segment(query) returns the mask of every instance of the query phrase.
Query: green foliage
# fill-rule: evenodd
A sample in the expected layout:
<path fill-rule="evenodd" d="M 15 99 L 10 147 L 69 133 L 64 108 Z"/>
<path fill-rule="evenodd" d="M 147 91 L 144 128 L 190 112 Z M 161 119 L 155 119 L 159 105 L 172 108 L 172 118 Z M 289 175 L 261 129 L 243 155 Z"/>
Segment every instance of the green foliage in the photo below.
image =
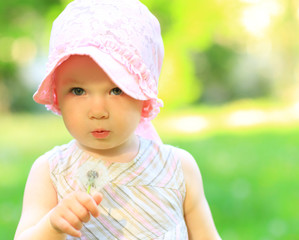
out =
<path fill-rule="evenodd" d="M 254 98 L 267 97 L 271 96 L 271 85 L 270 87 L 271 78 L 263 73 L 263 69 L 259 65 L 259 61 L 249 56 L 242 54 L 230 47 L 218 44 L 214 44 L 202 52 L 193 52 L 193 61 L 196 71 L 195 75 L 201 80 L 202 87 L 204 90 L 198 102 L 209 104 L 219 104 L 245 98 Z"/>
<path fill-rule="evenodd" d="M 166 107 L 173 108 L 183 107 L 194 103 L 219 104 L 236 99 L 274 96 L 278 98 L 282 96 L 282 90 L 291 89 L 288 95 L 297 96 L 296 91 L 297 79 L 299 40 L 295 30 L 298 26 L 298 3 L 292 0 L 282 1 L 237 1 L 231 0 L 223 1 L 213 0 L 209 1 L 197 0 L 191 0 L 187 2 L 183 0 L 141 0 L 160 20 L 165 49 L 165 58 L 160 79 L 160 96 L 164 101 Z M 44 1 L 32 0 L 13 0 L 11 1 L 1 1 L 0 7 L 0 89 L 5 89 L 11 97 L 7 99 L 5 104 L 0 104 L 0 112 L 4 109 L 15 110 L 23 110 L 34 109 L 32 101 L 28 96 L 32 93 L 32 87 L 25 81 L 27 73 L 24 69 L 32 70 L 40 58 L 45 59 L 48 51 L 48 44 L 52 22 L 71 0 L 48 0 Z M 14 94 L 15 88 L 21 88 L 23 93 Z M 24 107 L 24 99 L 28 99 Z"/>

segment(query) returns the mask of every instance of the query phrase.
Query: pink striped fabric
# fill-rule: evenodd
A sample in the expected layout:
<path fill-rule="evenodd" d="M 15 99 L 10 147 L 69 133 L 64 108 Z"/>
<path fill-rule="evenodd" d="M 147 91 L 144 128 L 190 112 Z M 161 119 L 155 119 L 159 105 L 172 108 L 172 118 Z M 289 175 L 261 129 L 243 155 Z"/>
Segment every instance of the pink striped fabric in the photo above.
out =
<path fill-rule="evenodd" d="M 180 160 L 173 153 L 174 147 L 162 144 L 158 144 L 150 140 L 147 140 L 140 137 L 140 147 L 139 152 L 135 159 L 128 163 L 113 163 L 108 168 L 110 180 L 101 191 L 104 197 L 102 202 L 99 207 L 101 214 L 99 218 L 91 218 L 90 222 L 84 225 L 82 229 L 82 239 L 109 239 L 133 240 L 138 239 L 147 240 L 151 239 L 166 240 L 173 240 L 177 239 L 182 240 L 188 239 L 188 235 L 183 212 L 183 202 L 185 198 L 185 183 Z M 81 188 L 74 177 L 74 173 L 85 161 L 99 161 L 78 148 L 74 140 L 69 143 L 55 148 L 41 157 L 49 159 L 51 178 L 56 188 L 59 201 L 67 194 Z M 67 239 L 80 239 L 69 236 Z"/>

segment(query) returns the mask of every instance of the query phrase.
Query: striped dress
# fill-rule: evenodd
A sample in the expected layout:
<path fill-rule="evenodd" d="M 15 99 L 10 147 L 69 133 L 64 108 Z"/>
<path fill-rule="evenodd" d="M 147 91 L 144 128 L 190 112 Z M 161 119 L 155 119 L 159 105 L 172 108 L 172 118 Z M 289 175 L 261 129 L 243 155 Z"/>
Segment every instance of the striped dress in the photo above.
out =
<path fill-rule="evenodd" d="M 183 240 L 188 239 L 187 227 L 184 220 L 183 205 L 186 190 L 183 173 L 180 160 L 174 154 L 174 147 L 168 145 L 158 144 L 146 139 L 140 138 L 140 145 L 138 154 L 133 161 L 126 163 L 113 163 L 107 167 L 109 180 L 101 190 L 103 195 L 103 199 L 99 207 L 101 213 L 98 218 L 91 217 L 91 220 L 81 228 L 82 238 L 75 238 L 68 235 L 67 239 L 108 239 L 135 240 L 139 239 L 144 240 L 156 239 L 163 240 Z M 75 174 L 80 166 L 88 161 L 96 160 L 93 157 L 79 148 L 74 139 L 70 143 L 56 147 L 44 155 L 49 161 L 51 178 L 57 192 L 58 200 L 61 201 L 65 195 L 75 190 L 82 189 L 79 184 Z"/>

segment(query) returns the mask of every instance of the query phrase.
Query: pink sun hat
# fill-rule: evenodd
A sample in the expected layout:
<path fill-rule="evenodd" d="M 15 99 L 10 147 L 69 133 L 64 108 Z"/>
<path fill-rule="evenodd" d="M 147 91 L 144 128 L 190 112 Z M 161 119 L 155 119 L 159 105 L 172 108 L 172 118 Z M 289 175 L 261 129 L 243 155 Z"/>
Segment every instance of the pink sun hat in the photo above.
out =
<path fill-rule="evenodd" d="M 61 113 L 57 102 L 55 88 L 55 69 L 72 55 L 86 55 L 90 57 L 102 68 L 115 84 L 121 88 L 125 93 L 133 98 L 145 101 L 142 113 L 142 119 L 136 131 L 138 135 L 155 140 L 160 140 L 155 130 L 150 122 L 158 113 L 163 104 L 161 100 L 157 98 L 158 90 L 158 80 L 160 75 L 164 54 L 164 49 L 160 26 L 159 22 L 153 14 L 149 11 L 147 7 L 137 0 L 73 0 L 63 11 L 53 23 L 50 40 L 49 55 L 47 66 L 46 75 L 33 97 L 36 102 L 45 105 L 50 110 L 57 114 Z"/>

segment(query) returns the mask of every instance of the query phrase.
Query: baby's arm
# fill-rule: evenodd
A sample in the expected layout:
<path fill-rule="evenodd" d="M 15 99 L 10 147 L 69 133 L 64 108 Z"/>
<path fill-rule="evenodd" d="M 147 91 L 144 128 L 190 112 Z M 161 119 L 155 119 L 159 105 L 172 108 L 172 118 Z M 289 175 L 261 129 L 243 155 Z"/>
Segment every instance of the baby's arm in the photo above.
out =
<path fill-rule="evenodd" d="M 186 196 L 184 204 L 184 208 L 185 220 L 187 225 L 189 237 L 190 240 L 198 240 L 202 239 L 207 240 L 217 240 L 221 239 L 216 229 L 210 210 L 209 206 L 204 194 L 203 185 L 201 175 L 198 167 L 193 157 L 187 152 L 181 149 L 177 149 L 177 153 L 182 163 L 186 187 Z"/>
<path fill-rule="evenodd" d="M 80 230 L 83 222 L 89 221 L 91 213 L 95 217 L 99 216 L 99 211 L 97 207 L 101 200 L 101 196 L 99 193 L 93 197 L 84 192 L 75 192 L 70 194 L 58 204 L 56 191 L 51 182 L 48 162 L 44 159 L 39 159 L 34 164 L 31 170 L 27 181 L 24 195 L 22 215 L 15 235 L 15 240 L 41 240 L 39 239 L 48 240 L 61 240 L 66 239 L 66 234 L 78 237 L 80 236 Z"/>

